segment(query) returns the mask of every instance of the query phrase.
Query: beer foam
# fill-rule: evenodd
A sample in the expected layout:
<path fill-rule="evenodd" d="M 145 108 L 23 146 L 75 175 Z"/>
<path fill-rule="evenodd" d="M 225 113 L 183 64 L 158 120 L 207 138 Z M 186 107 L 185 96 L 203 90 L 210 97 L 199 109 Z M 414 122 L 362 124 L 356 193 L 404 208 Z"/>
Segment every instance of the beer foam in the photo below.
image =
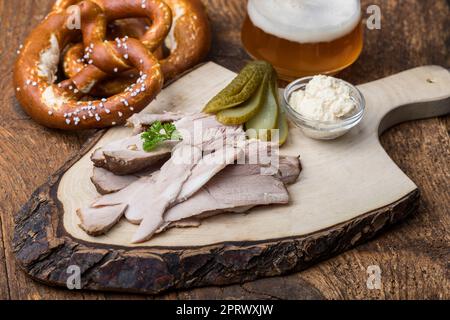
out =
<path fill-rule="evenodd" d="M 327 42 L 335 40 L 348 34 L 355 28 L 360 21 L 361 15 L 360 0 L 248 0 L 248 13 L 253 24 L 261 29 L 265 32 L 284 39 L 300 43 L 308 43 Z"/>

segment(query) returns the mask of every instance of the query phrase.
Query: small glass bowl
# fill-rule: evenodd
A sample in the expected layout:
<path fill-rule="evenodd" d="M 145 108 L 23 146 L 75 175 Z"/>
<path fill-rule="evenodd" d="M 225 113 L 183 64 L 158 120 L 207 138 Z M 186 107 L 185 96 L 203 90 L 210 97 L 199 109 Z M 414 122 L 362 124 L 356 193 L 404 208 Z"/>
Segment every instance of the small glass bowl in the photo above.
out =
<path fill-rule="evenodd" d="M 364 115 L 365 109 L 365 100 L 361 92 L 354 86 L 346 81 L 340 80 L 345 84 L 350 87 L 350 93 L 351 97 L 355 102 L 357 108 L 355 112 L 346 118 L 341 119 L 337 121 L 319 121 L 307 118 L 295 110 L 289 103 L 292 93 L 299 90 L 303 90 L 313 77 L 305 77 L 294 81 L 287 86 L 284 92 L 284 101 L 283 105 L 285 112 L 290 120 L 296 125 L 301 128 L 305 135 L 313 139 L 326 140 L 332 140 L 344 135 L 354 127 L 360 123 Z"/>

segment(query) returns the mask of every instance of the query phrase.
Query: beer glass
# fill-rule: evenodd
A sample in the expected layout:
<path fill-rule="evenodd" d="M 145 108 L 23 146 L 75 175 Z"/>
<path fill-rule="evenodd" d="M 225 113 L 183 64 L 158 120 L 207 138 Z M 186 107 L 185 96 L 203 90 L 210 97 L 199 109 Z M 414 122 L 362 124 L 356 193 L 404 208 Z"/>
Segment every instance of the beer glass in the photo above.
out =
<path fill-rule="evenodd" d="M 271 62 L 283 80 L 291 81 L 300 77 L 322 74 L 331 75 L 335 74 L 354 63 L 361 53 L 363 46 L 363 28 L 361 20 L 361 7 L 360 0 L 248 0 L 247 9 L 247 15 L 242 30 L 242 43 L 249 54 L 254 58 Z"/>

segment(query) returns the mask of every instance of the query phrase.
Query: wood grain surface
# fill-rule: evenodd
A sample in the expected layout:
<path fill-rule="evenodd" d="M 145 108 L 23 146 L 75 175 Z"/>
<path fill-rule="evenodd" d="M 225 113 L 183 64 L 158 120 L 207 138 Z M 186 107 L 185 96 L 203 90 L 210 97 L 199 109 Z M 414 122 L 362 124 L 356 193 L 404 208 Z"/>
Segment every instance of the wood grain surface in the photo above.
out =
<path fill-rule="evenodd" d="M 385 133 L 382 138 L 383 145 L 397 164 L 420 188 L 422 195 L 421 205 L 416 215 L 387 233 L 355 249 L 300 273 L 284 277 L 270 278 L 240 285 L 217 288 L 204 288 L 157 297 L 165 299 L 237 298 L 308 299 L 370 298 L 407 299 L 450 298 L 449 262 L 450 258 L 449 176 L 450 156 L 449 117 L 445 117 L 403 124 Z M 36 187 L 41 184 L 72 155 L 76 154 L 93 132 L 65 133 L 43 128 L 33 123 L 16 102 L 11 82 L 12 73 L 11 68 L 20 42 L 48 11 L 53 0 L 0 1 L 0 24 L 2 32 L 0 36 L 1 77 L 0 82 L 0 238 L 0 299 L 85 299 L 150 298 L 142 296 L 72 292 L 47 287 L 32 281 L 18 267 L 14 259 L 11 246 L 14 215 Z M 366 82 L 417 66 L 431 64 L 450 66 L 448 51 L 450 43 L 450 10 L 447 1 L 398 0 L 369 1 L 381 5 L 382 15 L 382 30 L 367 31 L 363 55 L 354 65 L 339 76 L 356 84 Z M 209 58 L 237 72 L 248 58 L 240 45 L 240 24 L 244 17 L 245 0 L 211 0 L 206 2 L 214 30 L 214 44 Z M 382 286 L 380 290 L 368 290 L 366 284 L 367 277 L 366 268 L 371 265 L 379 265 L 382 272 Z M 370 3 L 363 0 L 363 8 Z"/>

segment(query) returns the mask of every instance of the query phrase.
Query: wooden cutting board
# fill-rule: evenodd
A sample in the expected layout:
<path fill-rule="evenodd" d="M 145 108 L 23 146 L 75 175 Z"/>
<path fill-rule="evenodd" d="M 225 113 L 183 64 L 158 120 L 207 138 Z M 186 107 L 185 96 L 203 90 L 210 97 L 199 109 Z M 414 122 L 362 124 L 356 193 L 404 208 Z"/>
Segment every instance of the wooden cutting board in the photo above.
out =
<path fill-rule="evenodd" d="M 47 284 L 65 286 L 72 266 L 80 267 L 82 289 L 140 292 L 154 294 L 167 290 L 209 285 L 222 285 L 247 281 L 262 277 L 279 275 L 300 270 L 365 241 L 412 213 L 418 207 L 419 193 L 417 186 L 398 168 L 381 147 L 378 137 L 387 128 L 404 121 L 442 115 L 450 112 L 450 72 L 438 66 L 427 66 L 414 69 L 358 87 L 366 98 L 367 112 L 360 126 L 338 140 L 325 142 L 309 139 L 291 124 L 289 142 L 280 150 L 283 155 L 300 155 L 303 169 L 298 182 L 288 188 L 292 202 L 286 206 L 273 206 L 254 209 L 248 214 L 225 214 L 205 220 L 200 228 L 173 229 L 139 245 L 130 245 L 131 236 L 137 227 L 123 220 L 105 236 L 95 238 L 86 235 L 78 226 L 77 208 L 89 205 L 98 195 L 89 179 L 92 171 L 91 154 L 97 147 L 132 134 L 129 128 L 115 128 L 97 133 L 84 147 L 78 156 L 70 160 L 41 187 L 32 196 L 17 215 L 14 242 L 14 250 L 19 264 L 32 277 Z M 165 111 L 197 112 L 236 75 L 232 72 L 213 63 L 207 63 L 168 86 L 143 112 L 155 113 Z"/>

